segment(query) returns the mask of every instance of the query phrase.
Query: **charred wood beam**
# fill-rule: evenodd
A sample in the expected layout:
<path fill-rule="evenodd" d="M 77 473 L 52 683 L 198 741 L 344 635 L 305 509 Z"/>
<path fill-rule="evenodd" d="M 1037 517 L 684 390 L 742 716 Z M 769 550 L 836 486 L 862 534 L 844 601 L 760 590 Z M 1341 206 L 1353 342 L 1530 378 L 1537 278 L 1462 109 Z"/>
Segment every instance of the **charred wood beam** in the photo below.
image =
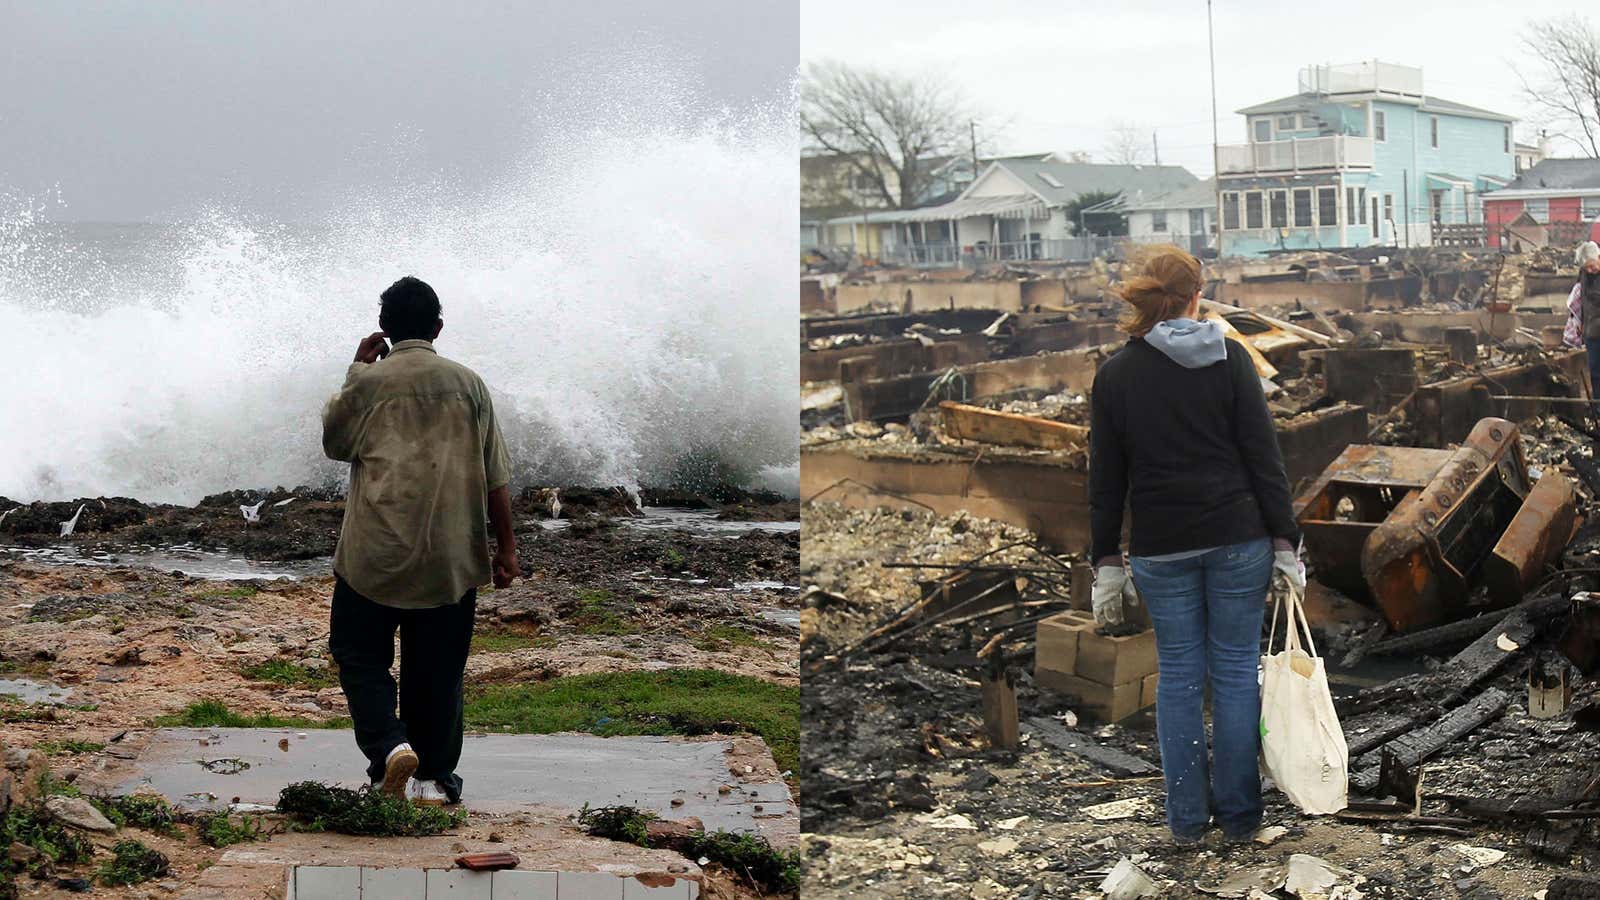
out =
<path fill-rule="evenodd" d="M 1048 718 L 1031 716 L 1027 721 L 1029 728 L 1054 747 L 1084 758 L 1123 777 L 1134 777 L 1160 774 L 1159 768 L 1145 760 L 1116 749 L 1099 745 L 1091 738 L 1079 732 L 1073 731 Z"/>
<path fill-rule="evenodd" d="M 1383 753 L 1388 752 L 1398 764 L 1410 768 L 1429 758 L 1446 746 L 1501 714 L 1509 701 L 1509 695 L 1496 688 L 1490 688 L 1469 702 L 1457 708 L 1426 727 L 1407 733 L 1361 756 L 1352 767 L 1350 786 L 1364 793 L 1369 793 L 1378 787 Z"/>

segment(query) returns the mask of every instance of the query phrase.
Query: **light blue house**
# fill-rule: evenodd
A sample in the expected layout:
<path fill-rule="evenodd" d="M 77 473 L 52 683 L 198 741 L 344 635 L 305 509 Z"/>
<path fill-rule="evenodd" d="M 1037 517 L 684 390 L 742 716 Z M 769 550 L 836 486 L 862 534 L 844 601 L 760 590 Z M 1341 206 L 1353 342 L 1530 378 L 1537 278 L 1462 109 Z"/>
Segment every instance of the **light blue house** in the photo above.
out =
<path fill-rule="evenodd" d="M 1481 194 L 1507 184 L 1514 176 L 1513 117 L 1438 98 L 1424 92 L 1422 69 L 1371 61 L 1348 65 L 1310 67 L 1300 71 L 1298 94 L 1238 110 L 1245 117 L 1249 143 L 1217 148 L 1220 252 L 1225 255 L 1255 255 L 1278 249 L 1344 248 L 1367 245 L 1416 246 L 1432 244 L 1436 225 L 1482 222 Z"/>

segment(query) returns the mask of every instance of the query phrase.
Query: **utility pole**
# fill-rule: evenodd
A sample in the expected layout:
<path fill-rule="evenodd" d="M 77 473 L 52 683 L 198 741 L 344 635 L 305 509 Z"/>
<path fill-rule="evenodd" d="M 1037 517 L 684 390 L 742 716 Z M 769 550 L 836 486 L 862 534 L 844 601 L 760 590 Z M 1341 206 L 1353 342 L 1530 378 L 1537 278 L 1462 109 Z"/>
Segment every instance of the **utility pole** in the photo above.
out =
<path fill-rule="evenodd" d="M 1156 131 L 1152 131 L 1152 142 L 1155 165 L 1160 165 L 1159 148 Z"/>
<path fill-rule="evenodd" d="M 978 176 L 979 162 L 976 139 L 976 131 L 975 120 L 969 120 L 973 174 L 974 182 Z"/>
<path fill-rule="evenodd" d="M 1220 177 L 1218 121 L 1215 68 L 1214 33 L 1212 21 L 1212 0 L 1207 0 L 1208 43 L 1210 67 L 1211 97 L 1213 110 L 1213 175 L 1216 203 L 1215 225 L 1217 233 L 1217 252 L 1220 259 L 1223 249 L 1223 238 L 1224 212 L 1221 199 L 1222 194 Z"/>

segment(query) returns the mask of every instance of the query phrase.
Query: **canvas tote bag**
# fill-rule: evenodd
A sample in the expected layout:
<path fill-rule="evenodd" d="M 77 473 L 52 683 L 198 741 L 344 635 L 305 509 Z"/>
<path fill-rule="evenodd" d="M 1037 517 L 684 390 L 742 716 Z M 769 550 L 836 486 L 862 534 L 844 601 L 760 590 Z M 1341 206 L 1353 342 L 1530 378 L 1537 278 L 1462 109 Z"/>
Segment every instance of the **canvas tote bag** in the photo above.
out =
<path fill-rule="evenodd" d="M 1279 788 L 1303 812 L 1315 815 L 1335 813 L 1347 807 L 1348 771 L 1348 748 L 1335 711 L 1322 659 L 1316 655 L 1300 596 L 1293 589 L 1273 590 L 1274 608 L 1267 652 L 1262 658 L 1261 752 L 1264 765 Z M 1280 608 L 1287 608 L 1285 645 L 1279 652 L 1273 653 Z M 1301 645 L 1300 630 L 1305 629 L 1305 645 Z"/>

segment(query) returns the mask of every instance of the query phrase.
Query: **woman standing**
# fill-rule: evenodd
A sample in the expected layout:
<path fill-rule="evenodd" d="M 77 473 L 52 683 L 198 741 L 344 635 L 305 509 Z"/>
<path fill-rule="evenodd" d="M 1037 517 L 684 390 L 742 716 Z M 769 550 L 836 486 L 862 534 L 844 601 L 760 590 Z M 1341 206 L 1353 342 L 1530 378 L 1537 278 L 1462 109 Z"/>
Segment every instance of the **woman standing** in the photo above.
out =
<path fill-rule="evenodd" d="M 1563 339 L 1568 345 L 1585 350 L 1590 373 L 1591 392 L 1597 396 L 1596 412 L 1600 414 L 1600 246 L 1591 240 L 1579 245 L 1575 253 L 1575 260 L 1579 267 L 1578 280 L 1569 294 L 1568 306 L 1569 318 Z"/>
<path fill-rule="evenodd" d="M 1264 604 L 1275 569 L 1298 591 L 1305 587 L 1288 484 L 1271 417 L 1252 359 L 1218 322 L 1197 320 L 1203 282 L 1200 262 L 1175 246 L 1156 252 L 1119 290 L 1131 309 L 1121 326 L 1131 340 L 1100 367 L 1091 392 L 1090 493 L 1095 618 L 1101 625 L 1121 624 L 1121 592 L 1128 578 L 1120 548 L 1125 500 L 1132 515 L 1130 549 L 1132 576 L 1155 626 L 1160 674 L 1156 706 L 1159 744 L 1167 796 L 1167 819 L 1175 841 L 1184 844 L 1200 841 L 1213 818 L 1230 840 L 1247 840 L 1259 826 L 1263 809 L 1258 768 L 1260 697 L 1257 675 Z M 1208 685 L 1212 693 L 1213 764 L 1208 766 L 1202 701 Z"/>

